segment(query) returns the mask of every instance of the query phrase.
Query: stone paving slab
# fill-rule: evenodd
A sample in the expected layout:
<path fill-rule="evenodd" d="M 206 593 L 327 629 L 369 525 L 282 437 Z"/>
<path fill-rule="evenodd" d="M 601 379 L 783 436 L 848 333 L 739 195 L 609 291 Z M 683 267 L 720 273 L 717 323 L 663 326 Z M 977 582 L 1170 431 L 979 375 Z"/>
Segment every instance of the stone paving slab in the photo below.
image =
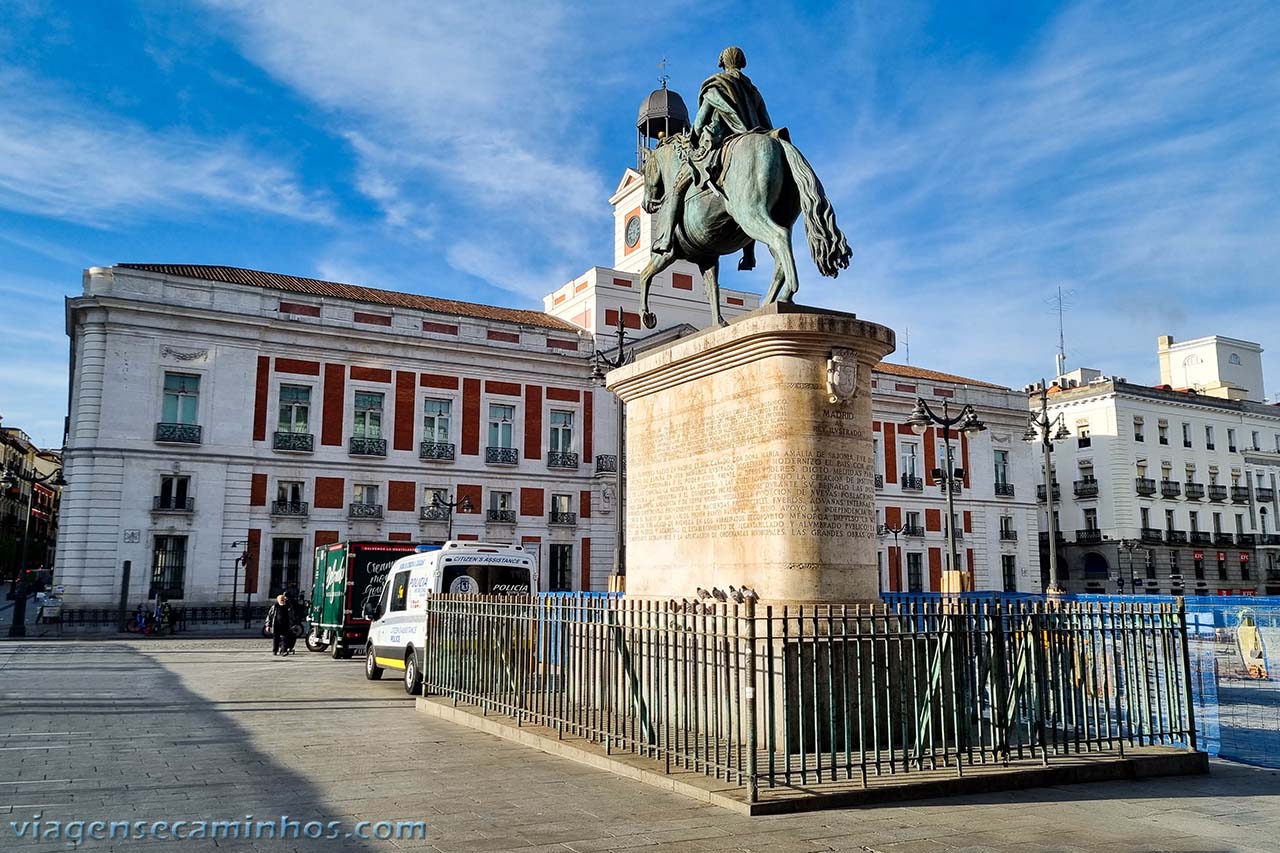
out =
<path fill-rule="evenodd" d="M 299 820 L 424 820 L 428 837 L 393 841 L 342 839 L 330 842 L 276 840 L 205 842 L 90 842 L 81 849 L 156 852 L 167 850 L 269 851 L 314 850 L 575 851 L 925 851 L 1275 850 L 1280 833 L 1280 772 L 1214 761 L 1211 776 L 1140 780 L 984 794 L 854 810 L 753 818 L 740 816 L 417 713 L 397 681 L 367 682 L 361 660 L 336 661 L 318 654 L 275 659 L 260 639 L 0 642 L 0 850 L 8 852 L 71 850 L 65 843 L 17 841 L 8 823 L 40 811 L 46 819 L 190 820 L 288 814 Z"/>

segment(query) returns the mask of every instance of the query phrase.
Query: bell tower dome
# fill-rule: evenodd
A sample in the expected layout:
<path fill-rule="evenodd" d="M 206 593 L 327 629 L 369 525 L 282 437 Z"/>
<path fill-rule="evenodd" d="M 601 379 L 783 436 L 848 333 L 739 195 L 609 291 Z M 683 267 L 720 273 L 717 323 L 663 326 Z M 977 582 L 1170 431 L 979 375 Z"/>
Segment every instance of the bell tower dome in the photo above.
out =
<path fill-rule="evenodd" d="M 673 90 L 668 89 L 664 77 L 661 87 L 650 93 L 641 104 L 637 121 L 637 168 L 643 167 L 645 157 L 661 138 L 688 131 L 691 127 L 687 108 L 681 96 Z"/>

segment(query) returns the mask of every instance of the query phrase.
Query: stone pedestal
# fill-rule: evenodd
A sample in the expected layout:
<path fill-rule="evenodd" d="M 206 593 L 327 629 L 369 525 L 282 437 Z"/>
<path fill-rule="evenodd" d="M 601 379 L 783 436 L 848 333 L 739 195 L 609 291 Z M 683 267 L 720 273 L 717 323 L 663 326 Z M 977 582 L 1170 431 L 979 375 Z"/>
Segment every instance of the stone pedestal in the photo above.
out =
<path fill-rule="evenodd" d="M 868 601 L 878 598 L 870 387 L 870 369 L 895 347 L 893 331 L 850 315 L 793 305 L 770 305 L 609 373 L 608 386 L 626 402 L 627 481 L 627 595 L 692 598 L 697 588 L 751 587 L 766 601 Z"/>

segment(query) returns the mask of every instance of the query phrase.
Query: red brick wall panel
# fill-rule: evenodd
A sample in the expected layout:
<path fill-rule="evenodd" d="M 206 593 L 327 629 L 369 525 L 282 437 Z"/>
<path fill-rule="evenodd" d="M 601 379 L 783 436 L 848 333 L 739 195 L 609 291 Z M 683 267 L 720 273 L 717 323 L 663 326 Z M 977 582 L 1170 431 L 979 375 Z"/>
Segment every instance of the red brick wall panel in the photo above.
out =
<path fill-rule="evenodd" d="M 353 381 L 363 381 L 381 383 L 391 383 L 392 379 L 392 373 L 390 369 L 380 368 L 372 368 L 357 366 L 352 366 L 350 370 L 350 376 Z"/>
<path fill-rule="evenodd" d="M 730 296 L 726 298 L 726 304 L 734 306 L 745 306 L 744 298 Z"/>
<path fill-rule="evenodd" d="M 934 592 L 941 591 L 942 571 L 942 553 L 940 548 L 934 547 L 928 549 L 929 579 L 929 587 L 924 591 L 930 591 Z"/>
<path fill-rule="evenodd" d="M 885 464 L 885 482 L 898 482 L 896 434 L 894 423 L 883 423 L 883 448 Z"/>
<path fill-rule="evenodd" d="M 961 461 L 964 471 L 964 487 L 970 488 L 969 451 L 969 443 L 966 435 L 962 433 L 960 438 L 961 454 Z"/>
<path fill-rule="evenodd" d="M 512 343 L 519 344 L 521 339 L 519 333 L 508 332 L 493 330 L 487 330 L 487 339 L 491 341 Z"/>
<path fill-rule="evenodd" d="M 672 276 L 672 288 L 690 291 L 693 289 L 693 277 L 687 274 L 675 273 Z"/>
<path fill-rule="evenodd" d="M 457 390 L 459 386 L 459 380 L 457 377 L 424 373 L 419 375 L 419 382 L 422 387 L 444 389 Z"/>
<path fill-rule="evenodd" d="M 276 357 L 275 362 L 275 371 L 281 373 L 316 376 L 320 375 L 321 369 L 320 362 L 316 361 Z"/>
<path fill-rule="evenodd" d="M 925 511 L 925 530 L 933 532 L 940 532 L 942 528 L 941 510 L 934 508 L 927 508 Z"/>
<path fill-rule="evenodd" d="M 902 512 L 901 508 L 892 506 L 885 507 L 885 522 L 887 526 L 898 527 L 902 525 Z"/>
<path fill-rule="evenodd" d="M 470 500 L 472 507 L 472 514 L 480 513 L 484 513 L 484 507 L 482 501 L 482 494 L 483 490 L 481 486 L 474 484 L 460 484 L 457 486 L 455 499 L 460 504 L 465 500 Z"/>
<path fill-rule="evenodd" d="M 935 430 L 931 427 L 924 433 L 924 475 L 923 473 L 925 485 L 934 485 L 933 469 L 936 463 L 937 455 L 935 435 Z"/>
<path fill-rule="evenodd" d="M 387 538 L 391 541 L 402 541 L 409 542 L 413 541 L 413 534 L 406 532 L 391 532 Z"/>
<path fill-rule="evenodd" d="M 263 473 L 253 473 L 251 476 L 250 505 L 256 507 L 265 506 L 266 502 L 267 486 L 267 474 Z"/>
<path fill-rule="evenodd" d="M 416 378 L 414 371 L 397 371 L 395 389 L 394 432 L 394 449 L 412 451 L 414 434 Z"/>
<path fill-rule="evenodd" d="M 543 388 L 539 385 L 527 385 L 524 387 L 525 399 L 524 435 L 524 458 L 533 460 L 542 459 L 541 447 L 542 419 L 542 402 Z"/>
<path fill-rule="evenodd" d="M 484 389 L 486 394 L 512 396 L 520 396 L 521 392 L 521 384 L 490 380 L 485 382 Z"/>
<path fill-rule="evenodd" d="M 392 511 L 413 512 L 415 507 L 416 484 L 412 481 L 401 481 L 391 480 L 388 485 L 388 495 L 387 510 Z"/>
<path fill-rule="evenodd" d="M 244 592 L 249 595 L 258 592 L 258 580 L 262 533 L 261 529 L 248 529 L 246 549 L 248 558 L 244 567 Z"/>
<path fill-rule="evenodd" d="M 320 306 L 300 303 L 281 301 L 279 304 L 279 312 L 304 316 L 318 317 L 322 314 Z"/>
<path fill-rule="evenodd" d="M 317 530 L 314 535 L 314 546 L 318 548 L 327 545 L 339 542 L 339 531 L 333 530 Z"/>
<path fill-rule="evenodd" d="M 902 551 L 900 547 L 889 547 L 888 583 L 890 592 L 895 592 L 902 591 L 903 584 L 901 578 Z"/>
<path fill-rule="evenodd" d="M 461 454 L 466 455 L 478 455 L 479 451 L 480 427 L 480 393 L 481 385 L 479 379 L 464 379 L 463 384 L 463 418 L 461 434 Z"/>
<path fill-rule="evenodd" d="M 341 364 L 326 363 L 324 374 L 323 399 L 323 415 L 321 437 L 321 444 L 328 446 L 342 446 L 345 391 L 345 366 Z"/>
<path fill-rule="evenodd" d="M 344 488 L 345 484 L 344 478 L 338 477 L 325 477 L 317 476 L 315 479 L 313 504 L 317 508 L 326 508 L 331 509 L 342 508 L 345 494 Z"/>
<path fill-rule="evenodd" d="M 972 512 L 967 510 L 963 512 L 963 531 L 967 533 L 972 533 Z"/>
<path fill-rule="evenodd" d="M 565 402 L 579 402 L 581 397 L 580 391 L 576 389 L 569 389 L 549 386 L 545 390 L 546 399 L 551 400 Z"/>
<path fill-rule="evenodd" d="M 391 315 L 387 315 L 356 311 L 354 314 L 354 322 L 364 324 L 384 326 L 392 326 L 392 319 Z"/>
<path fill-rule="evenodd" d="M 588 490 L 580 490 L 580 501 L 579 516 L 582 520 L 591 518 L 592 491 Z"/>
<path fill-rule="evenodd" d="M 549 338 L 547 340 L 547 348 L 571 351 L 577 351 L 579 346 L 578 341 L 574 340 L 568 340 Z"/>
<path fill-rule="evenodd" d="M 583 465 L 593 464 L 593 392 L 586 389 L 583 393 Z M 618 460 L 618 464 L 622 464 L 622 460 Z"/>
<path fill-rule="evenodd" d="M 640 317 L 638 313 L 623 311 L 623 323 L 625 328 L 632 329 L 641 329 Z M 618 320 L 618 313 L 617 309 L 606 309 L 605 314 L 605 325 L 612 327 L 616 327 Z"/>
<path fill-rule="evenodd" d="M 590 565 L 591 559 L 591 540 L 588 536 L 581 539 L 581 569 L 580 590 L 587 591 L 591 589 Z"/>
<path fill-rule="evenodd" d="M 264 441 L 266 436 L 270 369 L 270 356 L 259 356 L 257 360 L 253 428 L 253 441 Z"/>
<path fill-rule="evenodd" d="M 422 330 L 426 332 L 456 336 L 460 328 L 456 325 L 424 320 L 422 323 Z"/>
<path fill-rule="evenodd" d="M 538 517 L 543 515 L 545 505 L 544 490 L 540 488 L 521 488 L 519 499 L 520 514 L 523 516 Z"/>

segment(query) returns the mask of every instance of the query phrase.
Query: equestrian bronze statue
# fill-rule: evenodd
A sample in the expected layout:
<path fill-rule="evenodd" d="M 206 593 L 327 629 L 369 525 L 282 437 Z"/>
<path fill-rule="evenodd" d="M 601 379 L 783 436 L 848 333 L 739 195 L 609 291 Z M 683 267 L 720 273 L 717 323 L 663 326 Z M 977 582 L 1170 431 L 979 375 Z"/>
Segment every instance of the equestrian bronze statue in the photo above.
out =
<path fill-rule="evenodd" d="M 662 139 L 644 161 L 644 210 L 657 217 L 651 259 L 641 275 L 642 319 L 647 329 L 656 327 L 656 318 L 649 309 L 649 292 L 653 278 L 677 260 L 688 260 L 700 268 L 714 323 L 725 325 L 720 309 L 718 274 L 720 256 L 743 251 L 739 269 L 754 268 L 754 241 L 765 243 L 773 257 L 776 269 L 763 303 L 790 302 L 799 287 L 790 235 L 796 219 L 803 213 L 810 251 L 820 274 L 833 278 L 849 264 L 852 254 L 818 178 L 801 152 L 791 144 L 786 128 L 774 129 L 759 92 L 742 70 L 747 62 L 741 48 L 729 47 L 720 56 L 721 71 L 703 83 L 691 132 Z"/>

